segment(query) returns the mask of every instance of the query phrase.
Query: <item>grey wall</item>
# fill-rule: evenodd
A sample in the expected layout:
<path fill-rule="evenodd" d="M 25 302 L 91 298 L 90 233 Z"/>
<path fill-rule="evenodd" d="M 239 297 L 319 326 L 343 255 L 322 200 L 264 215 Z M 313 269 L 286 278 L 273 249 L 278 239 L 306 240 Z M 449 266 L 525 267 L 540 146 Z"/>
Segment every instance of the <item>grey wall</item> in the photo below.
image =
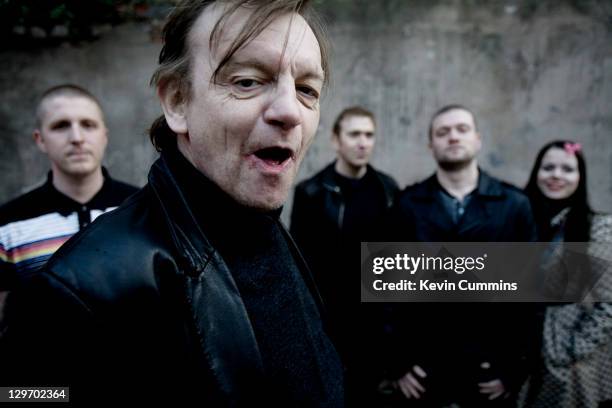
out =
<path fill-rule="evenodd" d="M 44 180 L 49 167 L 46 157 L 39 152 L 32 139 L 32 132 L 35 127 L 35 111 L 40 94 L 52 86 L 67 82 L 82 85 L 99 98 L 103 108 L 109 133 L 109 143 L 105 159 L 105 164 L 113 176 L 138 185 L 144 185 L 148 169 L 155 157 L 155 152 L 148 139 L 146 129 L 161 111 L 155 99 L 155 93 L 148 85 L 161 45 L 150 39 L 148 24 L 127 24 L 110 29 L 96 42 L 83 44 L 79 46 L 66 45 L 56 48 L 16 52 L 0 52 L 0 138 L 2 145 L 0 152 L 0 203 Z"/>
<path fill-rule="evenodd" d="M 427 147 L 427 128 L 430 115 L 440 106 L 456 101 L 474 108 L 485 142 L 480 164 L 493 175 L 523 186 L 538 150 L 546 141 L 564 137 L 582 142 L 588 159 L 590 192 L 595 209 L 612 212 L 612 1 L 535 1 L 531 0 L 497 1 L 402 1 L 398 0 L 376 1 L 321 0 L 320 8 L 326 16 L 333 45 L 332 82 L 323 102 L 320 129 L 298 177 L 309 177 L 334 158 L 329 139 L 331 125 L 338 112 L 348 105 L 361 104 L 376 112 L 379 136 L 373 164 L 396 177 L 402 186 L 424 179 L 435 167 Z M 145 182 L 147 169 L 155 156 L 144 131 L 160 111 L 152 90 L 147 85 L 160 45 L 149 38 L 147 23 L 115 26 L 94 43 L 34 51 L 0 52 L 0 137 L 3 145 L 0 155 L 0 203 L 43 178 L 47 164 L 30 139 L 37 95 L 49 86 L 66 81 L 81 83 L 101 98 L 106 114 L 111 137 L 106 163 L 114 176 L 140 185 Z"/>

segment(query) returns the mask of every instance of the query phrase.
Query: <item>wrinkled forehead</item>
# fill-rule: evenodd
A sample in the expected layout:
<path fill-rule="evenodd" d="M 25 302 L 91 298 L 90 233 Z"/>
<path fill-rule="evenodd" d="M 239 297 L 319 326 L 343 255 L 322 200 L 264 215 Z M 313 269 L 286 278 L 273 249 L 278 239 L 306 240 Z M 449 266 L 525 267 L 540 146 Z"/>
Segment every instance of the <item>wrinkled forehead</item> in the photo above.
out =
<path fill-rule="evenodd" d="M 294 63 L 298 54 L 302 56 L 298 62 L 323 77 L 319 44 L 311 28 L 301 15 L 289 12 L 272 18 L 269 23 L 259 34 L 249 37 L 232 56 L 230 61 L 240 57 L 247 58 L 258 56 L 268 58 L 278 58 L 280 64 L 281 56 L 284 61 Z M 250 23 L 249 19 L 253 16 L 255 10 L 245 7 L 241 7 L 228 16 L 223 16 L 229 4 L 218 2 L 206 7 L 196 21 L 189 33 L 188 38 L 189 53 L 193 56 L 207 57 L 213 71 L 225 56 L 236 39 L 243 35 L 242 31 Z M 283 44 L 282 52 L 277 55 L 273 55 L 273 46 L 279 42 Z M 265 54 L 266 50 L 272 52 L 272 54 Z"/>
<path fill-rule="evenodd" d="M 474 118 L 471 112 L 463 109 L 452 109 L 442 113 L 435 117 L 432 123 L 432 128 L 435 129 L 446 126 L 454 126 L 462 124 L 466 124 L 474 128 L 475 126 Z"/>

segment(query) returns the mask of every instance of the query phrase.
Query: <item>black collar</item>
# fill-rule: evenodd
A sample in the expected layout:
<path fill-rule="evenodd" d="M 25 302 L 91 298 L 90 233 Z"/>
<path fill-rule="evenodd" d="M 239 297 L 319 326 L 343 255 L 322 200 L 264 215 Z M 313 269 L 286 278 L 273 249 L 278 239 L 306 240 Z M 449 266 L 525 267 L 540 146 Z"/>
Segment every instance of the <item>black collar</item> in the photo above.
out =
<path fill-rule="evenodd" d="M 43 186 L 49 198 L 47 205 L 49 205 L 62 215 L 67 216 L 73 212 L 83 208 L 90 209 L 104 209 L 109 201 L 109 197 L 112 193 L 112 185 L 113 181 L 105 167 L 102 167 L 102 172 L 104 179 L 103 185 L 97 193 L 86 203 L 80 203 L 56 189 L 53 183 L 53 174 L 50 170 L 47 175 L 47 180 Z"/>
<path fill-rule="evenodd" d="M 504 194 L 501 182 L 490 176 L 480 168 L 478 168 L 479 173 L 477 189 L 471 194 L 474 194 L 482 197 L 495 198 L 501 198 Z M 439 183 L 439 182 L 435 173 L 419 185 L 417 187 L 414 193 L 414 197 L 433 200 L 437 192 L 442 188 Z"/>

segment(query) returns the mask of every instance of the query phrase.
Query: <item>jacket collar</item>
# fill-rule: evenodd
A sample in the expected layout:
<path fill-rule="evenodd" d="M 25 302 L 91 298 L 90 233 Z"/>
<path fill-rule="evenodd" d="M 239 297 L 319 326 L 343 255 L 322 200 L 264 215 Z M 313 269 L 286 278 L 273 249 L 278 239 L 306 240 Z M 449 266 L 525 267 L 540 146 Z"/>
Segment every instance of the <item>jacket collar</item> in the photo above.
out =
<path fill-rule="evenodd" d="M 106 168 L 102 166 L 102 172 L 104 180 L 101 189 L 87 202 L 82 204 L 78 202 L 56 189 L 53 183 L 53 175 L 52 170 L 48 172 L 46 181 L 43 186 L 47 193 L 49 201 L 45 204 L 52 208 L 63 216 L 67 216 L 83 207 L 90 209 L 105 209 L 111 199 L 113 192 L 113 180 L 110 176 Z"/>
<path fill-rule="evenodd" d="M 324 169 L 322 173 L 322 185 L 328 190 L 332 191 L 336 193 L 341 193 L 340 185 L 339 187 L 336 177 L 335 165 L 336 161 L 334 161 Z"/>
<path fill-rule="evenodd" d="M 256 389 L 258 382 L 263 376 L 263 364 L 253 329 L 235 281 L 221 256 L 214 249 L 200 228 L 169 165 L 167 156 L 163 155 L 154 163 L 149 174 L 149 184 L 160 206 L 172 240 L 176 248 L 177 263 L 184 274 L 185 299 L 195 326 L 195 332 L 203 353 L 222 396 L 229 401 L 228 406 L 237 406 L 246 402 Z"/>
<path fill-rule="evenodd" d="M 502 186 L 500 182 L 490 176 L 480 168 L 478 168 L 479 173 L 478 184 L 475 194 L 482 197 L 495 198 L 501 198 L 504 194 Z M 415 198 L 431 200 L 435 199 L 437 192 L 441 187 L 438 181 L 435 173 L 418 186 L 417 184 L 414 194 Z"/>
<path fill-rule="evenodd" d="M 172 239 L 177 248 L 178 255 L 183 267 L 194 276 L 199 276 L 206 266 L 213 252 L 212 246 L 201 230 L 175 178 L 168 165 L 168 160 L 163 154 L 153 165 L 148 177 L 149 183 L 161 207 L 166 219 Z"/>
<path fill-rule="evenodd" d="M 336 162 L 335 160 L 325 168 L 321 173 L 321 182 L 324 188 L 330 191 L 338 194 L 342 194 L 342 191 L 338 183 L 335 167 Z M 366 172 L 365 174 L 369 176 L 372 175 L 376 178 L 381 185 L 385 194 L 386 200 L 389 207 L 392 205 L 395 198 L 395 194 L 383 180 L 379 173 L 368 163 Z"/>
<path fill-rule="evenodd" d="M 458 237 L 462 237 L 469 236 L 470 232 L 488 223 L 490 218 L 494 215 L 496 202 L 506 196 L 500 182 L 490 176 L 479 168 L 479 177 L 478 186 L 475 192 L 475 197 L 471 200 L 465 213 L 459 222 L 459 224 L 455 226 L 442 204 L 436 197 L 441 187 L 435 173 L 422 183 L 416 186 L 413 196 L 420 206 L 424 206 L 418 211 L 429 224 L 434 225 L 437 231 L 444 231 L 443 236 L 450 236 L 451 231 Z"/>

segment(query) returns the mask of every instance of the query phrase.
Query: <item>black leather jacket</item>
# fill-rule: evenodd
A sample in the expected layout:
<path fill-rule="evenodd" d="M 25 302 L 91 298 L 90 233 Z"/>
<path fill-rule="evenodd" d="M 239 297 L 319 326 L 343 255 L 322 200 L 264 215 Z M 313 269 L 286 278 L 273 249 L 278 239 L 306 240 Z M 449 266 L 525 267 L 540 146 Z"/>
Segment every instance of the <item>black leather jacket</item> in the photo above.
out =
<path fill-rule="evenodd" d="M 291 231 L 294 236 L 300 235 L 301 224 L 308 224 L 314 221 L 311 216 L 306 220 L 300 219 L 299 208 L 296 212 L 296 206 L 298 207 L 302 204 L 312 212 L 312 204 L 316 205 L 318 209 L 322 209 L 322 215 L 327 222 L 333 224 L 338 231 L 342 229 L 345 209 L 345 203 L 340 186 L 338 184 L 334 175 L 334 171 L 335 161 L 324 169 L 311 178 L 301 182 L 296 187 L 294 202 L 294 211 L 292 214 Z M 387 204 L 387 208 L 391 208 L 394 202 L 396 195 L 399 191 L 397 183 L 389 176 L 379 171 L 368 165 L 367 171 L 375 175 L 383 188 Z"/>
<path fill-rule="evenodd" d="M 259 381 L 263 376 L 261 355 L 243 302 L 230 271 L 200 229 L 162 156 L 152 167 L 147 185 L 113 213 L 104 216 L 61 248 L 43 273 L 35 275 L 26 290 L 16 294 L 10 305 L 9 328 L 3 347 L 8 364 L 2 371 L 0 384 L 71 384 L 74 400 L 125 398 L 139 400 L 199 400 L 202 406 L 234 406 L 253 405 L 261 392 Z M 312 279 L 305 273 L 304 280 L 313 292 Z M 297 253 L 297 249 L 285 231 L 292 250 Z"/>

